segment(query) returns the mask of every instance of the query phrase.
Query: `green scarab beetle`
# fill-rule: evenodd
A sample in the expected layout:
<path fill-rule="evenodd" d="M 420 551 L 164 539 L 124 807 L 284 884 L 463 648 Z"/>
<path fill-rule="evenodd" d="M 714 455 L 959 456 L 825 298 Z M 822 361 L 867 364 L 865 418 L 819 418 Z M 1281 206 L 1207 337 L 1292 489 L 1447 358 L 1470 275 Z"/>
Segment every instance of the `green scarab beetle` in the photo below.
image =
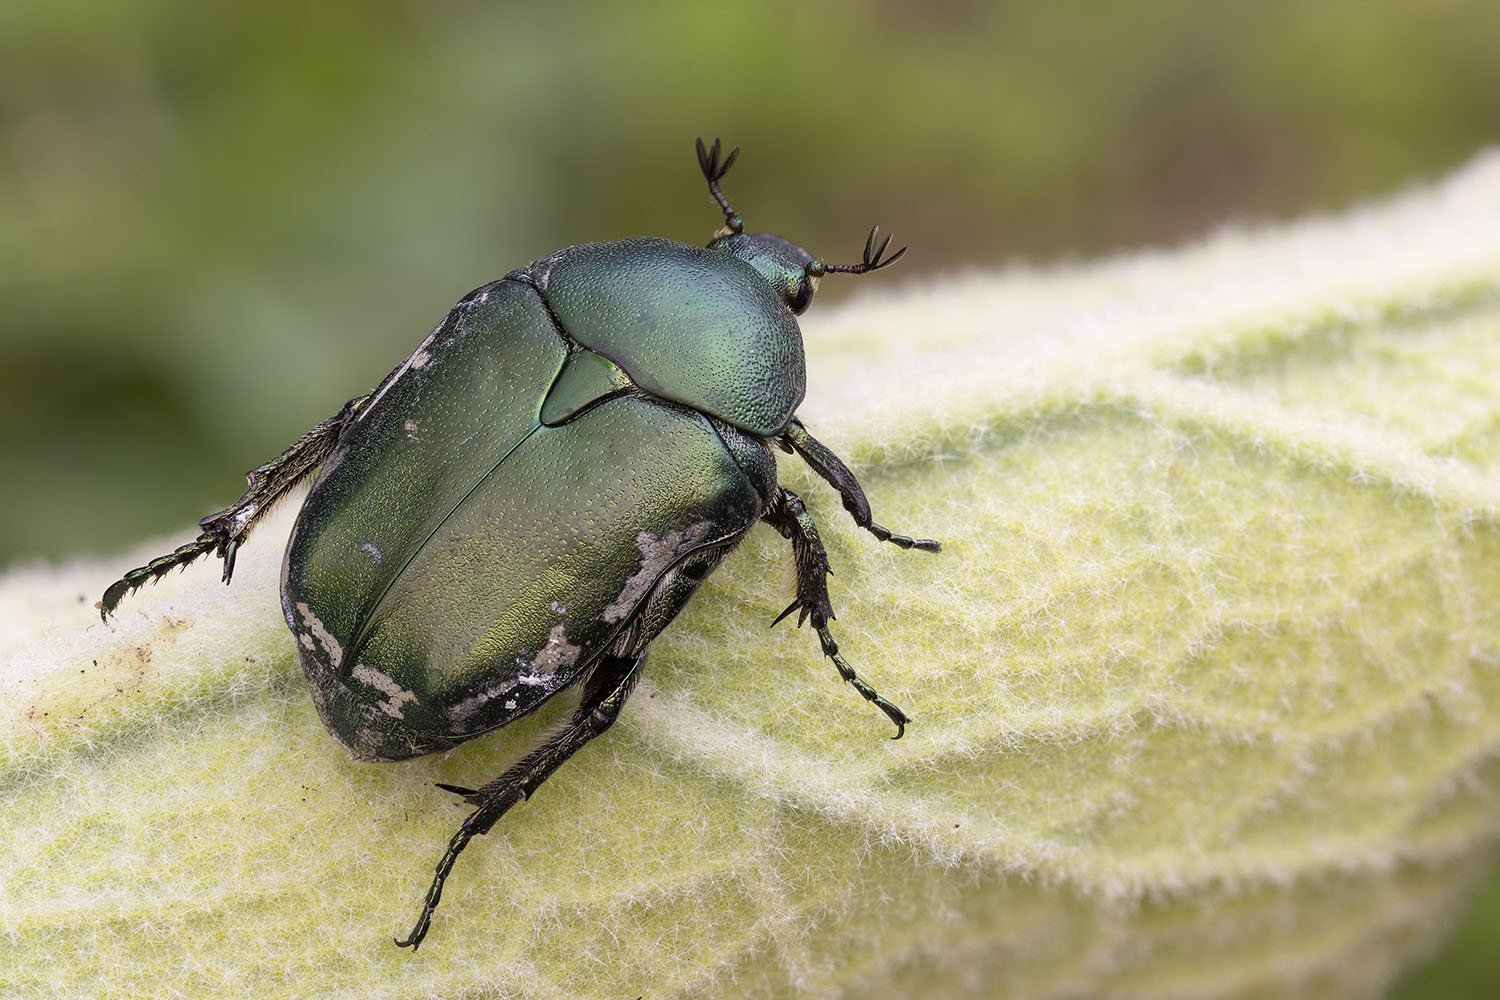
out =
<path fill-rule="evenodd" d="M 705 248 L 648 237 L 568 247 L 470 293 L 372 393 L 354 399 L 274 460 L 250 472 L 244 497 L 202 521 L 199 539 L 128 574 L 107 589 L 99 606 L 105 617 L 135 588 L 211 552 L 220 556 L 228 583 L 238 548 L 261 516 L 298 482 L 317 472 L 295 524 L 282 567 L 281 600 L 319 714 L 332 734 L 360 760 L 395 761 L 441 751 L 519 719 L 565 688 L 581 699 L 569 722 L 504 773 L 476 790 L 442 785 L 475 806 L 440 860 L 419 920 L 402 946 L 419 946 L 459 852 L 617 717 L 638 677 L 650 643 L 682 609 L 700 583 L 758 521 L 765 520 L 791 542 L 796 572 L 796 598 L 783 613 L 810 622 L 841 675 L 903 730 L 909 718 L 855 673 L 829 631 L 828 561 L 815 526 L 797 495 L 779 484 L 772 445 L 799 455 L 840 493 L 846 510 L 879 540 L 935 552 L 939 543 L 894 533 L 876 522 L 855 476 L 794 415 L 805 393 L 804 347 L 795 316 L 807 308 L 820 277 L 833 271 L 860 275 L 896 262 L 872 229 L 861 264 L 828 265 L 777 235 L 749 235 L 718 186 L 737 154 L 697 141 L 698 161 L 727 224 Z"/>

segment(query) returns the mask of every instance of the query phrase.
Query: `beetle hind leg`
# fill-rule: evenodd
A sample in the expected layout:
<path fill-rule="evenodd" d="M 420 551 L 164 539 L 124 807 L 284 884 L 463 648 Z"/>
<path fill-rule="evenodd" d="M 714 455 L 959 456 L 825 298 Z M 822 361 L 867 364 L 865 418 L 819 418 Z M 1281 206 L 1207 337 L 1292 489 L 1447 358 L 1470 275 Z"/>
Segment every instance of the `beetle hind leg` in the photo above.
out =
<path fill-rule="evenodd" d="M 474 837 L 487 833 L 510 808 L 530 795 L 564 762 L 589 741 L 605 731 L 614 723 L 636 682 L 645 653 L 634 657 L 605 654 L 584 681 L 583 697 L 571 720 L 548 740 L 495 779 L 476 790 L 441 784 L 442 789 L 462 795 L 465 801 L 477 807 L 454 834 L 435 870 L 435 876 L 424 899 L 422 912 L 407 938 L 394 943 L 417 950 L 428 932 L 446 880 L 463 850 Z"/>
<path fill-rule="evenodd" d="M 247 473 L 248 486 L 244 495 L 229 507 L 200 521 L 203 532 L 196 540 L 127 573 L 107 588 L 98 605 L 102 620 L 106 621 L 127 594 L 177 568 L 185 567 L 205 555 L 216 553 L 224 559 L 222 578 L 226 584 L 231 580 L 238 548 L 256 524 L 291 489 L 319 466 L 332 453 L 342 429 L 369 397 L 361 396 L 349 402 L 333 417 L 317 425 L 279 456 Z"/>
<path fill-rule="evenodd" d="M 844 506 L 859 526 L 867 530 L 880 541 L 892 543 L 903 549 L 936 552 L 941 551 L 941 543 L 937 540 L 914 537 L 893 532 L 872 519 L 870 507 L 861 487 L 853 473 L 833 451 L 811 436 L 799 420 L 794 418 L 777 441 L 785 451 L 799 455 L 816 473 L 840 493 Z"/>
<path fill-rule="evenodd" d="M 798 613 L 797 626 L 809 619 L 819 638 L 823 654 L 833 661 L 842 678 L 853 686 L 860 695 L 880 709 L 897 727 L 896 739 L 901 738 L 910 719 L 901 709 L 877 693 L 874 687 L 859 676 L 851 664 L 843 657 L 827 623 L 834 615 L 825 580 L 830 570 L 826 553 L 814 523 L 798 494 L 781 486 L 764 519 L 792 542 L 797 581 L 797 596 L 791 604 L 775 621 L 773 625 L 794 612 Z"/>

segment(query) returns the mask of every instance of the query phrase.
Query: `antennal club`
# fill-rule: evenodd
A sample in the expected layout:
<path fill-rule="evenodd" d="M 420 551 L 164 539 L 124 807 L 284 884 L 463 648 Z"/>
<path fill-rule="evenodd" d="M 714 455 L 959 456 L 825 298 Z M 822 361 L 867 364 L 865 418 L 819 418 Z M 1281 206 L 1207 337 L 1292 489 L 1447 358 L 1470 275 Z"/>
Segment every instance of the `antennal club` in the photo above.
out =
<path fill-rule="evenodd" d="M 714 139 L 711 147 L 706 148 L 700 136 L 696 141 L 696 150 L 701 171 L 708 182 L 710 192 L 723 211 L 727 226 L 735 233 L 743 233 L 743 221 L 734 211 L 721 191 L 718 183 L 732 166 L 739 152 L 739 146 L 734 146 L 720 163 L 721 144 L 718 138 Z"/>
<path fill-rule="evenodd" d="M 877 248 L 875 242 L 879 233 L 879 228 L 876 224 L 871 230 L 864 249 L 862 263 L 847 265 L 824 265 L 824 272 L 832 273 L 864 274 L 893 265 L 904 256 L 909 247 L 903 246 L 887 259 L 882 259 L 893 237 L 889 233 Z"/>

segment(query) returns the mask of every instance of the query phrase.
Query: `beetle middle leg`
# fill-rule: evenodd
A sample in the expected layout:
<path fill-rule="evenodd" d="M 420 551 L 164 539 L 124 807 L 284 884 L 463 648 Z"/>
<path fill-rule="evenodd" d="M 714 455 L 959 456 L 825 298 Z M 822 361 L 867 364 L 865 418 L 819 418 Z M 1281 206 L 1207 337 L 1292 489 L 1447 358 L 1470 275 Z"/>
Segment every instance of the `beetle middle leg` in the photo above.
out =
<path fill-rule="evenodd" d="M 890 542 L 904 549 L 915 549 L 932 552 L 940 551 L 941 543 L 932 539 L 915 538 L 907 535 L 895 533 L 872 519 L 870 507 L 861 487 L 853 473 L 835 453 L 810 435 L 798 419 L 793 418 L 777 441 L 784 451 L 796 453 L 820 476 L 840 493 L 844 506 L 859 526 L 871 532 L 878 540 Z"/>
<path fill-rule="evenodd" d="M 478 807 L 457 830 L 436 867 L 435 876 L 425 898 L 421 915 L 407 938 L 394 943 L 416 950 L 427 934 L 435 910 L 440 901 L 444 884 L 458 857 L 473 837 L 486 834 L 511 807 L 529 796 L 568 758 L 614 723 L 638 678 L 645 656 L 625 657 L 605 654 L 585 679 L 582 698 L 569 723 L 534 751 L 477 791 L 439 783 L 440 787 L 462 795 L 465 801 Z"/>
<path fill-rule="evenodd" d="M 258 521 L 291 489 L 319 466 L 334 450 L 341 430 L 369 397 L 365 395 L 351 400 L 333 417 L 317 425 L 279 456 L 247 473 L 248 488 L 242 497 L 225 509 L 201 520 L 202 534 L 194 541 L 127 573 L 106 590 L 99 604 L 101 619 L 105 621 L 127 594 L 179 567 L 183 567 L 214 551 L 224 559 L 222 578 L 227 585 L 231 578 L 238 548 Z"/>
<path fill-rule="evenodd" d="M 792 543 L 797 579 L 797 593 L 793 603 L 774 621 L 773 625 L 794 612 L 798 612 L 797 626 L 809 619 L 820 640 L 822 651 L 834 664 L 843 679 L 848 682 L 866 699 L 882 710 L 899 729 L 894 739 L 900 739 L 910 718 L 899 708 L 878 694 L 870 684 L 861 678 L 841 653 L 827 625 L 828 620 L 835 617 L 827 591 L 826 578 L 830 570 L 827 555 L 812 519 L 799 496 L 786 487 L 779 487 L 779 491 L 763 518 Z"/>

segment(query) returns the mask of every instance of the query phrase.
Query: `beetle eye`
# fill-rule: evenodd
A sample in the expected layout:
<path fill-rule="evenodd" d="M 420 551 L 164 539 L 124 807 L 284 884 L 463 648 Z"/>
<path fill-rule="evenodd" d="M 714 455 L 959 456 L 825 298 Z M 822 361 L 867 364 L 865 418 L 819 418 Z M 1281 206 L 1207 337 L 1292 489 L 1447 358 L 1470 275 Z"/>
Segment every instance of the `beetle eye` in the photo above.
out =
<path fill-rule="evenodd" d="M 804 275 L 790 298 L 790 307 L 794 314 L 799 315 L 806 310 L 810 304 L 816 289 L 816 279 Z"/>

